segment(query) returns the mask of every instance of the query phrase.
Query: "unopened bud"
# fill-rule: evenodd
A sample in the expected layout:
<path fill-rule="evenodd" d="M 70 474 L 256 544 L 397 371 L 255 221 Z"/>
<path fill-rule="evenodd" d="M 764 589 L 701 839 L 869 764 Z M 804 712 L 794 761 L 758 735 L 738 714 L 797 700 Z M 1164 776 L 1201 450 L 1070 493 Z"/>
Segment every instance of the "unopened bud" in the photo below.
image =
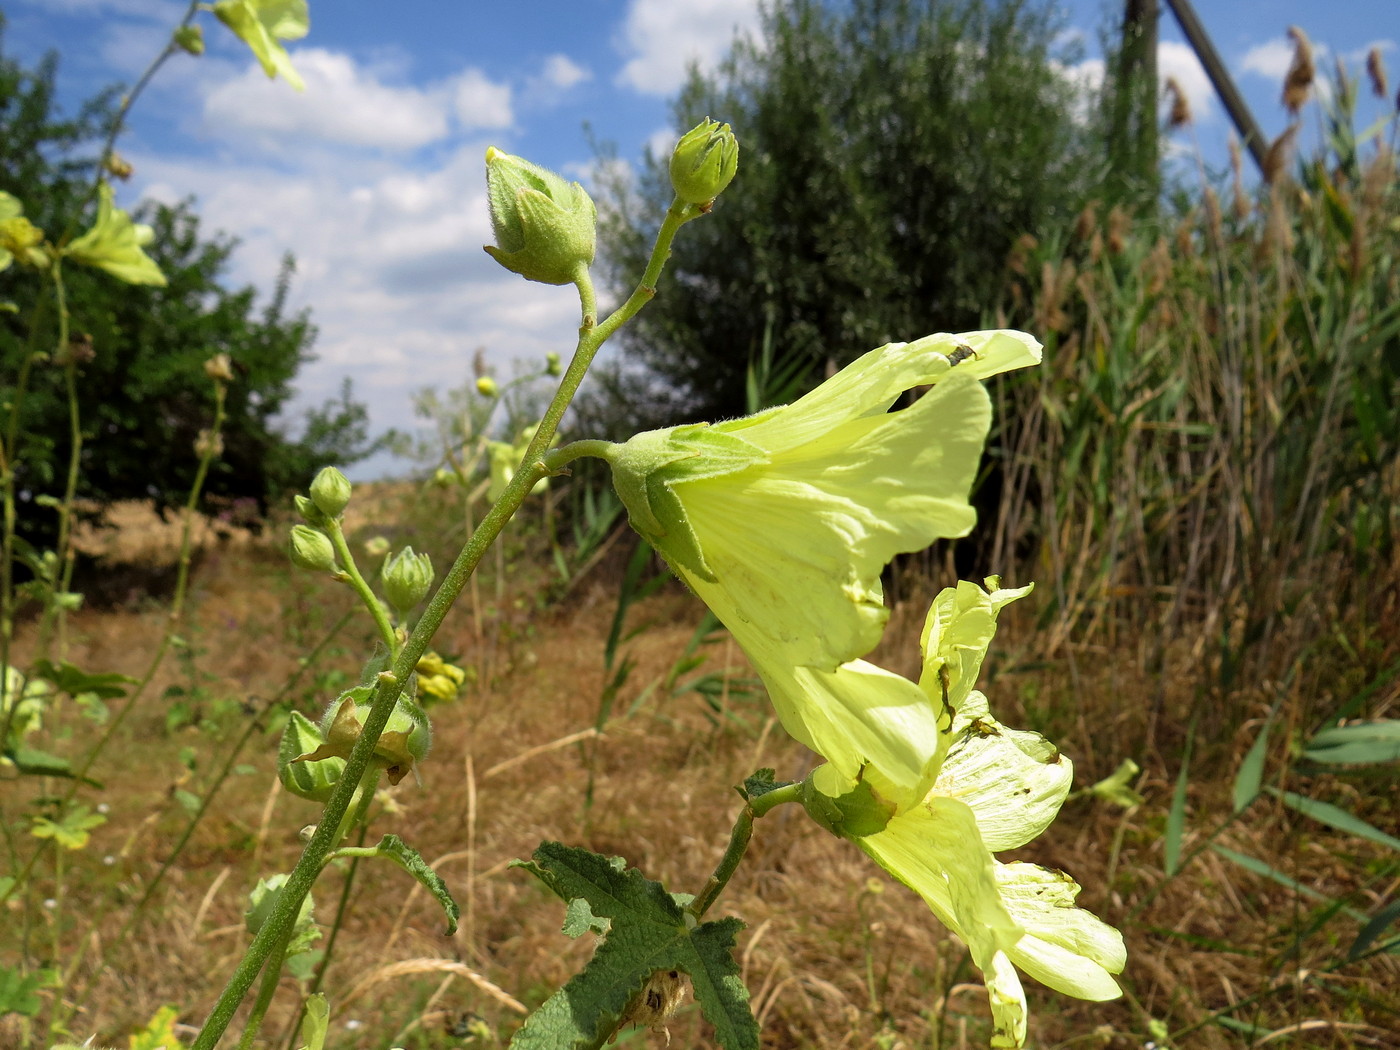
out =
<path fill-rule="evenodd" d="M 385 598 L 392 607 L 401 613 L 406 613 L 415 607 L 427 597 L 433 582 L 433 570 L 429 554 L 416 554 L 410 545 L 389 561 L 383 570 L 382 585 Z"/>
<path fill-rule="evenodd" d="M 670 161 L 670 172 L 673 189 L 679 199 L 689 204 L 700 205 L 708 204 L 727 187 L 737 171 L 739 151 L 738 143 L 729 126 L 707 118 L 679 139 Z"/>
<path fill-rule="evenodd" d="M 339 470 L 333 467 L 326 467 L 320 471 L 312 482 L 309 491 L 312 502 L 328 517 L 333 519 L 339 517 L 350 500 L 352 485 Z"/>
<path fill-rule="evenodd" d="M 308 526 L 299 524 L 292 527 L 290 535 L 289 552 L 291 560 L 297 567 L 311 571 L 319 571 L 330 572 L 335 570 L 335 556 L 333 547 L 329 539 L 321 532 Z"/>
<path fill-rule="evenodd" d="M 134 166 L 119 154 L 114 151 L 105 160 L 104 167 L 108 174 L 123 181 L 128 180 L 134 172 Z"/>
<path fill-rule="evenodd" d="M 198 56 L 204 53 L 205 48 L 201 26 L 197 24 L 179 26 L 173 33 L 173 41 L 176 46 L 190 55 Z"/>
<path fill-rule="evenodd" d="M 562 366 L 560 354 L 552 351 L 546 354 L 546 374 L 552 377 L 559 377 L 562 373 Z"/>
<path fill-rule="evenodd" d="M 559 175 L 490 146 L 486 154 L 488 193 L 492 226 L 498 246 L 486 246 L 486 251 L 505 267 L 530 280 L 557 285 L 573 283 L 580 269 L 593 263 L 596 244 L 596 206 L 579 182 L 569 183 Z"/>
<path fill-rule="evenodd" d="M 216 459 L 223 455 L 224 448 L 223 435 L 218 431 L 213 431 L 208 428 L 201 428 L 194 444 L 194 451 L 200 459 Z"/>
<path fill-rule="evenodd" d="M 495 398 L 499 396 L 499 389 L 497 384 L 493 378 L 489 376 L 481 376 L 476 380 L 475 385 L 477 392 L 484 397 L 491 398 Z"/>
<path fill-rule="evenodd" d="M 390 551 L 390 541 L 385 537 L 381 535 L 370 538 L 365 541 L 363 546 L 367 555 L 371 557 L 381 557 Z"/>
<path fill-rule="evenodd" d="M 328 525 L 330 520 L 310 498 L 297 494 L 294 498 L 294 504 L 297 511 L 307 523 L 319 527 Z"/>

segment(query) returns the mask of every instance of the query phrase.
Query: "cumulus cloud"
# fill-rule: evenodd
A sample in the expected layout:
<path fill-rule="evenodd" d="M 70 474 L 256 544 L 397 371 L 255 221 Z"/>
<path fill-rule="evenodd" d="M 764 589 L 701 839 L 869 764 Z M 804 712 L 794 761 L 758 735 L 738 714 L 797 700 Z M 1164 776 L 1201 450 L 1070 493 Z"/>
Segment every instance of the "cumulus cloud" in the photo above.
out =
<path fill-rule="evenodd" d="M 532 284 L 502 269 L 481 250 L 491 238 L 481 163 L 484 141 L 457 146 L 437 163 L 410 170 L 383 159 L 358 165 L 323 164 L 288 172 L 278 165 L 136 156 L 145 196 L 170 203 L 194 193 L 205 230 L 224 229 L 241 240 L 228 278 L 231 284 L 271 288 L 287 251 L 297 259 L 289 306 L 310 308 L 319 332 L 314 349 L 318 359 L 299 371 L 294 411 L 336 395 L 343 375 L 354 376 L 357 397 L 369 404 L 373 428 L 415 428 L 410 395 L 425 386 L 458 387 L 469 380 L 472 354 L 484 347 L 488 361 L 509 373 L 509 360 L 569 351 L 578 321 L 578 300 L 571 290 Z"/>
<path fill-rule="evenodd" d="M 1279 37 L 1250 48 L 1239 61 L 1239 67 L 1243 73 L 1250 73 L 1275 82 L 1281 82 L 1287 72 L 1294 53 L 1294 44 L 1285 37 Z"/>
<path fill-rule="evenodd" d="M 590 79 L 592 75 L 590 71 L 576 63 L 567 56 L 562 54 L 548 55 L 539 80 L 544 84 L 554 88 L 565 90 Z"/>
<path fill-rule="evenodd" d="M 757 29 L 759 22 L 759 0 L 690 0 L 686 3 L 677 3 L 673 0 L 631 0 L 621 33 L 620 48 L 627 60 L 617 77 L 618 84 L 645 94 L 667 95 L 682 87 L 691 64 L 698 64 L 702 70 L 712 69 L 728 50 L 736 34 Z"/>
<path fill-rule="evenodd" d="M 268 78 L 257 65 L 250 65 L 243 73 L 214 87 L 205 99 L 205 123 L 220 132 L 244 132 L 273 136 L 281 140 L 315 141 L 392 150 L 414 149 L 446 136 L 449 127 L 441 92 L 381 83 L 373 74 L 361 68 L 347 55 L 318 48 L 297 48 L 293 54 L 293 63 L 307 84 L 304 92 L 289 91 L 285 83 Z"/>
<path fill-rule="evenodd" d="M 455 78 L 452 89 L 454 111 L 461 126 L 465 129 L 497 129 L 511 126 L 513 119 L 511 91 L 509 85 L 493 82 L 477 69 L 467 69 Z"/>

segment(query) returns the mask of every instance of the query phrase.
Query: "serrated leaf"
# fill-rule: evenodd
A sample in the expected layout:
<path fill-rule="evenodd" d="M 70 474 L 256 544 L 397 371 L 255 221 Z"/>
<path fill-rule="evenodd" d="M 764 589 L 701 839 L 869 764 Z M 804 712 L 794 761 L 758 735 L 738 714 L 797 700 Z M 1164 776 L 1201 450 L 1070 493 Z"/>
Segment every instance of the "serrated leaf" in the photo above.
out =
<path fill-rule="evenodd" d="M 1281 791 L 1275 788 L 1268 789 L 1292 809 L 1339 830 L 1387 847 L 1400 852 L 1400 839 L 1383 832 L 1364 820 L 1339 807 L 1292 792 Z"/>
<path fill-rule="evenodd" d="M 0 1016 L 9 1013 L 31 1016 L 37 1014 L 43 1003 L 35 993 L 42 984 L 41 976 L 34 974 L 24 975 L 17 971 L 0 965 Z"/>
<path fill-rule="evenodd" d="M 1270 732 L 1273 724 L 1271 715 L 1265 722 L 1237 772 L 1233 788 L 1233 799 L 1234 811 L 1238 813 L 1252 803 L 1260 791 Z"/>
<path fill-rule="evenodd" d="M 550 1050 L 595 1045 L 628 1020 L 653 974 L 675 970 L 688 974 L 703 1013 L 716 1029 L 716 1039 L 728 1050 L 757 1050 L 760 1036 L 732 952 L 735 934 L 744 924 L 733 918 L 698 924 L 659 883 L 645 878 L 639 870 L 626 868 L 623 859 L 606 857 L 549 841 L 534 852 L 532 862 L 516 862 L 540 878 L 564 901 L 585 900 L 591 916 L 609 919 L 609 930 L 587 965 L 527 1019 L 510 1044 L 518 1050 Z"/>
<path fill-rule="evenodd" d="M 1400 919 L 1400 899 L 1395 899 L 1375 913 L 1361 930 L 1348 951 L 1348 962 L 1358 958 L 1367 951 L 1385 929 Z"/>
<path fill-rule="evenodd" d="M 376 853 L 395 862 L 416 879 L 442 906 L 447 920 L 446 936 L 452 936 L 457 930 L 460 910 L 443 880 L 428 865 L 417 851 L 403 842 L 397 835 L 386 835 L 375 848 Z"/>
<path fill-rule="evenodd" d="M 1400 761 L 1400 720 L 1385 720 L 1332 727 L 1319 731 L 1306 745 L 1303 758 L 1312 762 L 1329 765 L 1351 765 L 1382 764 Z"/>
<path fill-rule="evenodd" d="M 125 686 L 136 682 L 134 677 L 117 673 L 87 673 L 65 661 L 58 665 L 46 660 L 41 660 L 35 666 L 35 673 L 53 683 L 58 689 L 75 697 L 82 694 L 92 694 L 102 699 L 113 699 L 127 695 Z"/>

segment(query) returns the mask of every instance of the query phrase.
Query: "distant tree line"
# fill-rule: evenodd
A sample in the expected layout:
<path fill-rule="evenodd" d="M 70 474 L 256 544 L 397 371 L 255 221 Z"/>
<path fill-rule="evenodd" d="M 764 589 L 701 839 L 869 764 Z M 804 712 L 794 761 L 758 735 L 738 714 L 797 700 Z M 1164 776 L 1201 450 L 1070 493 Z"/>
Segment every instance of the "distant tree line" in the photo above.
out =
<path fill-rule="evenodd" d="M 254 288 L 229 289 L 222 280 L 236 240 L 203 232 L 192 201 L 146 207 L 137 218 L 154 226 L 155 236 L 147 250 L 168 278 L 167 287 L 134 287 L 80 266 L 65 267 L 64 276 L 74 344 L 82 362 L 76 391 L 83 438 L 79 498 L 101 504 L 123 499 L 150 499 L 161 509 L 185 500 L 199 459 L 193 445 L 212 413 L 212 387 L 203 363 L 217 352 L 230 355 L 238 375 L 228 394 L 223 450 L 205 487 L 214 505 L 242 499 L 264 509 L 270 500 L 306 483 L 321 465 L 353 463 L 373 450 L 366 407 L 352 398 L 348 382 L 339 396 L 307 414 L 295 439 L 279 423 L 298 369 L 311 360 L 315 329 L 306 311 L 290 312 L 285 304 L 295 264 L 288 255 L 272 295 L 259 305 Z M 79 232 L 90 219 L 96 153 L 115 113 L 116 89 L 104 92 L 69 117 L 60 113 L 55 97 L 56 54 L 29 69 L 0 52 L 0 187 L 22 201 L 25 215 L 52 240 Z M 34 543 L 51 538 L 54 523 L 37 498 L 62 492 L 71 447 L 69 409 L 62 368 L 52 364 L 56 326 L 51 287 L 13 265 L 0 276 L 0 299 L 16 304 L 18 311 L 0 313 L 0 400 L 8 418 L 21 365 L 28 355 L 42 354 L 22 400 L 15 471 L 21 499 L 21 534 Z"/>

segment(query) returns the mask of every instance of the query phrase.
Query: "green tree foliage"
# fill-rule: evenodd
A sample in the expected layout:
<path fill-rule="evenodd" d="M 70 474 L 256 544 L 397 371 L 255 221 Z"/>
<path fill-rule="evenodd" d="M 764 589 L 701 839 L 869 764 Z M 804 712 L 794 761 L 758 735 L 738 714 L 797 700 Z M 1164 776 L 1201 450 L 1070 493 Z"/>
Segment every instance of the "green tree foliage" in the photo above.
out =
<path fill-rule="evenodd" d="M 205 488 L 215 501 L 254 500 L 261 507 L 287 489 L 305 485 L 320 466 L 354 462 L 371 452 L 365 407 L 351 399 L 349 390 L 307 415 L 300 438 L 291 439 L 277 427 L 297 370 L 310 360 L 315 330 L 305 312 L 290 313 L 285 305 L 294 263 L 287 258 L 271 300 L 259 307 L 253 287 L 229 291 L 220 281 L 236 242 L 224 235 L 206 236 L 189 201 L 146 209 L 139 218 L 156 229 L 149 252 L 169 280 L 166 288 L 135 287 L 76 264 L 63 269 L 74 348 L 82 362 L 77 389 L 83 448 L 78 496 L 102 504 L 122 498 L 152 499 L 160 508 L 184 501 L 199 461 L 193 445 L 212 415 L 212 386 L 202 367 L 213 354 L 227 353 L 237 374 L 229 389 L 223 449 Z M 51 54 L 30 71 L 0 54 L 0 187 L 22 200 L 26 215 L 54 241 L 77 233 L 91 220 L 93 157 L 114 113 L 110 92 L 89 102 L 72 119 L 60 116 L 53 92 L 57 60 Z M 0 275 L 0 298 L 16 303 L 19 312 L 0 314 L 0 400 L 8 412 L 25 355 L 43 353 L 22 400 L 17 461 L 23 533 L 32 541 L 49 538 L 53 518 L 32 504 L 36 496 L 61 492 L 71 448 L 69 411 L 63 368 L 52 363 L 56 332 L 53 288 L 15 265 Z"/>
<path fill-rule="evenodd" d="M 770 346 L 770 373 L 807 388 L 830 369 L 885 341 L 979 327 L 1000 286 L 1009 250 L 1019 236 L 1069 221 L 1102 171 L 1102 146 L 1087 121 L 1094 108 L 1078 98 L 1053 48 L 1057 28 L 1049 5 L 985 0 L 862 0 L 832 6 L 814 0 L 778 0 L 765 16 L 762 42 L 739 42 L 714 77 L 693 76 L 673 105 L 676 128 L 686 129 L 707 115 L 731 122 L 742 142 L 738 176 L 708 217 L 679 242 L 656 299 L 622 335 L 629 353 L 663 382 L 647 384 L 645 402 L 661 412 L 712 418 L 745 410 L 747 366 Z M 616 173 L 599 187 L 606 274 L 616 288 L 635 278 L 671 192 L 664 158 L 650 158 L 636 186 Z"/>

